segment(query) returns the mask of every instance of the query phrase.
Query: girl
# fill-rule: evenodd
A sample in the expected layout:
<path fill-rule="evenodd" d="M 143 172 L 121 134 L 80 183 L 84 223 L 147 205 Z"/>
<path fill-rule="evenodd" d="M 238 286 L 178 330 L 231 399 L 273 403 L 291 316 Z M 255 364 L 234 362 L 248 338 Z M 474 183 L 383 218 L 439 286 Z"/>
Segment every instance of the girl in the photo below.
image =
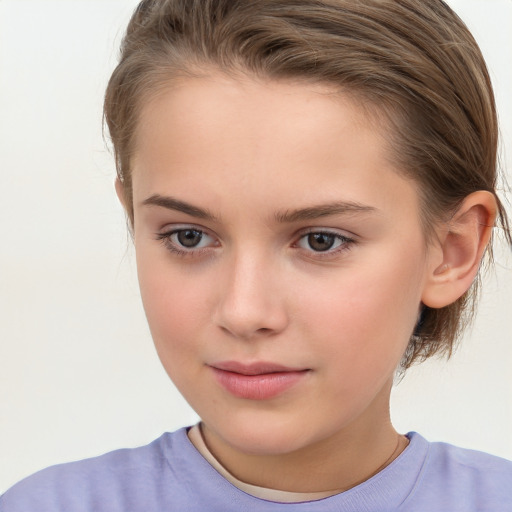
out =
<path fill-rule="evenodd" d="M 202 420 L 197 426 L 164 435 L 148 446 L 44 470 L 14 487 L 0 499 L 0 511 L 185 510 L 501 511 L 512 509 L 512 463 L 491 456 L 425 440 L 418 433 L 399 434 L 390 422 L 389 397 L 395 374 L 435 354 L 449 354 L 473 309 L 481 260 L 489 250 L 493 226 L 500 227 L 510 243 L 507 215 L 495 192 L 497 131 L 493 94 L 483 58 L 465 26 L 442 1 L 393 0 L 143 0 L 130 21 L 118 65 L 106 92 L 105 115 L 115 151 L 118 174 L 116 190 L 128 216 L 134 240 L 143 303 L 156 348 L 167 373 Z"/>

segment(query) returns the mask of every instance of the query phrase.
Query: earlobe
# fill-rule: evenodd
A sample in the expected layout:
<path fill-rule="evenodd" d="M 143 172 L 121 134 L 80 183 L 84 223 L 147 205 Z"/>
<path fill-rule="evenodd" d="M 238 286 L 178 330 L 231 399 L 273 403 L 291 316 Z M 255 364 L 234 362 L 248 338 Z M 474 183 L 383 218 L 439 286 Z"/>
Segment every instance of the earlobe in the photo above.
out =
<path fill-rule="evenodd" d="M 478 191 L 467 196 L 453 217 L 445 227 L 443 232 L 439 237 L 439 245 L 436 249 L 437 260 L 433 260 L 433 264 L 428 275 L 422 298 L 423 304 L 432 308 L 442 308 L 454 302 L 468 290 L 477 274 L 483 254 L 491 236 L 497 210 L 496 199 L 492 193 L 485 191 Z M 439 259 L 439 250 L 442 255 Z"/>

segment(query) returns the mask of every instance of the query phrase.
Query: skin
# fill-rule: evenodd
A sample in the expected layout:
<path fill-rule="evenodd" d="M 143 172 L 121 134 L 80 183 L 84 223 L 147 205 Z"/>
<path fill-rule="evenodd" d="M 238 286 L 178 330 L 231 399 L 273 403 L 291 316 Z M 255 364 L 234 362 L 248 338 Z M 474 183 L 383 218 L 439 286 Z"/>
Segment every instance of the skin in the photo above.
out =
<path fill-rule="evenodd" d="M 303 492 L 348 489 L 374 474 L 405 448 L 407 441 L 394 430 L 389 416 L 389 399 L 393 376 L 416 323 L 420 304 L 435 296 L 439 303 L 452 299 L 439 291 L 450 267 L 441 248 L 427 247 L 421 228 L 417 187 L 393 168 L 382 128 L 371 123 L 351 100 L 322 85 L 229 78 L 215 72 L 208 77 L 189 79 L 174 85 L 144 105 L 138 129 L 133 164 L 134 237 L 142 298 L 157 352 L 169 376 L 201 418 L 204 438 L 211 451 L 230 472 L 245 482 L 278 489 Z M 211 366 L 221 361 L 270 362 L 305 371 L 295 386 L 268 400 L 237 398 L 218 383 Z M 204 233 L 197 247 L 183 248 L 176 231 L 189 228 Z M 309 233 L 329 232 L 334 247 L 326 251 L 314 251 Z M 449 229 L 439 233 L 443 241 L 450 238 Z M 482 212 L 471 203 L 465 208 L 470 212 Z M 327 212 L 325 206 L 336 203 L 335 211 Z M 292 215 L 322 204 L 323 208 Z M 473 252 L 476 260 L 484 240 Z M 123 201 L 122 185 L 118 182 L 118 193 Z"/>

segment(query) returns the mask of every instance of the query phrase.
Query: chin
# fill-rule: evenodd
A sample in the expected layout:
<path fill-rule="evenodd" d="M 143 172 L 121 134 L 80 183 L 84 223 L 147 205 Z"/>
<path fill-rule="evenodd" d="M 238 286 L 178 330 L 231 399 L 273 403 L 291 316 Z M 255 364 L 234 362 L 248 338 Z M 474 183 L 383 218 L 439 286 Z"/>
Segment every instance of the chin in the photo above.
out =
<path fill-rule="evenodd" d="M 313 426 L 305 424 L 304 420 L 296 421 L 260 415 L 256 418 L 229 418 L 228 424 L 214 424 L 209 428 L 228 445 L 241 452 L 258 456 L 277 456 L 292 453 L 315 443 L 321 435 L 315 435 Z"/>

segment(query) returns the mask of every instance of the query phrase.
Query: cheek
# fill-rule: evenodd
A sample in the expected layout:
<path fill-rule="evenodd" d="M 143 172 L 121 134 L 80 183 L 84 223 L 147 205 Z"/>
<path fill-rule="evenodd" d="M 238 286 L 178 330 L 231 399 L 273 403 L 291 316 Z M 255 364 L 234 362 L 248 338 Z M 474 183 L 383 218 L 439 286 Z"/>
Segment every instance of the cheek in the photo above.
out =
<path fill-rule="evenodd" d="M 354 376 L 353 382 L 357 384 L 372 375 L 376 378 L 394 371 L 406 348 L 417 317 L 421 294 L 421 276 L 418 272 L 418 266 L 413 264 L 403 264 L 403 258 L 397 258 L 395 263 L 389 260 L 380 265 L 355 268 L 331 278 L 324 286 L 309 287 L 310 294 L 302 293 L 301 313 L 297 318 L 309 318 L 308 325 L 302 327 L 309 332 L 308 336 L 316 341 L 319 350 L 323 350 L 325 358 L 337 361 L 336 371 Z"/>
<path fill-rule="evenodd" d="M 188 392 L 195 388 L 191 383 L 200 381 L 203 366 L 198 354 L 203 352 L 200 346 L 201 337 L 199 332 L 201 323 L 198 319 L 204 315 L 204 303 L 201 299 L 200 291 L 182 273 L 170 272 L 169 268 L 163 269 L 160 273 L 158 265 L 153 264 L 146 266 L 142 260 L 138 266 L 141 294 L 145 312 L 153 341 L 159 358 L 163 367 L 170 378 L 186 399 L 190 401 L 191 397 Z"/>
<path fill-rule="evenodd" d="M 191 278 L 190 274 L 191 270 L 184 270 L 179 267 L 170 265 L 165 253 L 156 257 L 148 251 L 140 250 L 137 255 L 137 267 L 142 300 L 150 329 L 159 354 L 164 358 L 167 351 L 177 352 L 191 347 L 191 341 L 197 338 L 193 336 L 207 315 L 206 284 L 204 280 Z"/>

